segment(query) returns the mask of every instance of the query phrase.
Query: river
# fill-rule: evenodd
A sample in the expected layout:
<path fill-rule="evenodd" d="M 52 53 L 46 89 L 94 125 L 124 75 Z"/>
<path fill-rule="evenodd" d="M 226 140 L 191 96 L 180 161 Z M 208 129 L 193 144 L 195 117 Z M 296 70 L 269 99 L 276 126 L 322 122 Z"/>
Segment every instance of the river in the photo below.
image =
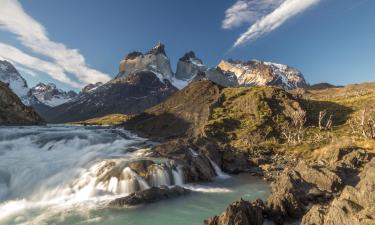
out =
<path fill-rule="evenodd" d="M 269 184 L 262 180 L 245 174 L 234 176 L 228 176 L 219 171 L 219 176 L 209 183 L 187 184 L 178 176 L 178 171 L 173 169 L 174 183 L 170 181 L 169 185 L 180 184 L 187 188 L 194 190 L 189 195 L 152 204 L 120 209 L 110 209 L 105 206 L 109 201 L 128 194 L 134 191 L 134 185 L 127 180 L 120 180 L 112 179 L 107 183 L 98 185 L 97 179 L 93 174 L 102 166 L 103 162 L 133 160 L 143 156 L 154 143 L 124 130 L 106 127 L 58 126 L 46 126 L 16 127 L 0 127 L 0 224 L 33 224 L 37 225 L 50 224 L 70 224 L 143 225 L 194 225 L 203 224 L 203 220 L 221 212 L 232 202 L 241 198 L 252 200 L 259 198 L 265 199 L 270 191 Z M 152 185 L 133 177 L 131 181 L 138 180 L 142 189 L 161 184 L 166 181 L 158 175 Z"/>

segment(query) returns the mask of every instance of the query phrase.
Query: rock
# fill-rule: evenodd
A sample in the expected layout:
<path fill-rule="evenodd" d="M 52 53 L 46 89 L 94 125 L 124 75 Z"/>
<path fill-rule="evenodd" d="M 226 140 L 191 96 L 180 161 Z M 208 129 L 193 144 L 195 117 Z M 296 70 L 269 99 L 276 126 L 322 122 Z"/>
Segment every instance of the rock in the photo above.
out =
<path fill-rule="evenodd" d="M 317 186 L 320 190 L 330 192 L 337 192 L 342 189 L 343 184 L 341 178 L 334 172 L 333 172 L 326 168 L 322 166 L 316 165 L 309 165 L 304 161 L 300 161 L 294 169 L 301 177 L 304 181 L 313 184 Z"/>
<path fill-rule="evenodd" d="M 241 200 L 231 204 L 221 215 L 213 217 L 205 221 L 205 225 L 263 225 L 263 211 L 264 205 L 261 200 L 257 200 L 256 202 L 252 203 L 241 199 Z"/>
<path fill-rule="evenodd" d="M 346 186 L 340 195 L 329 204 L 325 206 L 320 205 L 312 207 L 302 220 L 302 225 L 312 225 L 310 224 L 319 225 L 371 225 L 375 224 L 375 159 L 372 159 L 365 167 L 360 174 L 360 182 L 354 187 L 350 186 Z"/>
<path fill-rule="evenodd" d="M 127 164 L 128 167 L 130 168 L 140 176 L 145 178 L 146 176 L 147 178 L 148 169 L 151 165 L 156 164 L 151 160 L 136 160 L 138 161 L 134 161 Z"/>
<path fill-rule="evenodd" d="M 179 196 L 185 195 L 189 193 L 189 190 L 181 187 L 180 186 L 176 186 L 169 188 L 165 186 L 161 186 L 163 187 L 153 187 L 149 189 L 133 193 L 125 197 L 119 198 L 112 201 L 109 204 L 110 207 L 116 207 L 133 206 L 148 203 L 153 203 L 159 201 L 178 197 Z"/>
<path fill-rule="evenodd" d="M 12 91 L 8 86 L 8 85 L 0 81 L 0 125 L 40 125 L 44 123 L 43 119 L 31 108 L 24 105 L 18 96 L 14 93 Z"/>
<path fill-rule="evenodd" d="M 102 82 L 98 82 L 94 84 L 89 84 L 84 87 L 81 92 L 83 93 L 87 93 L 94 90 L 100 86 L 104 85 L 103 84 Z"/>
<path fill-rule="evenodd" d="M 214 170 L 211 165 L 210 161 L 204 154 L 200 154 L 199 150 L 193 148 L 197 147 L 189 144 L 182 140 L 175 140 L 173 141 L 169 141 L 154 147 L 152 150 L 154 157 L 161 157 L 171 159 L 175 161 L 184 168 L 184 174 L 186 182 L 211 181 L 215 174 Z"/>

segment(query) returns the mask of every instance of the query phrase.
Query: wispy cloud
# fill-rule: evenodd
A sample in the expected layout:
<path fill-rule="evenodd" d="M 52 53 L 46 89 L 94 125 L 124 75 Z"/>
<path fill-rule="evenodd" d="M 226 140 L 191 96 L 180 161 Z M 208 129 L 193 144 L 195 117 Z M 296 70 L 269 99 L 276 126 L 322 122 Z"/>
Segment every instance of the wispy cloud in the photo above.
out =
<path fill-rule="evenodd" d="M 60 81 L 68 84 L 72 84 L 70 79 L 66 75 L 67 72 L 75 76 L 80 86 L 90 83 L 99 82 L 99 81 L 104 82 L 109 80 L 111 76 L 91 68 L 86 64 L 85 59 L 78 49 L 71 49 L 65 46 L 64 44 L 52 41 L 49 38 L 45 27 L 26 13 L 19 2 L 16 0 L 0 0 L 0 28 L 15 34 L 22 44 L 37 53 L 45 56 L 49 58 L 53 61 L 48 66 L 51 70 L 45 72 L 47 73 Z M 50 73 L 55 70 L 50 66 L 54 64 L 55 68 L 61 68 L 55 72 L 59 72 L 58 76 Z"/>
<path fill-rule="evenodd" d="M 230 29 L 236 27 L 246 24 L 252 23 L 258 20 L 258 19 L 271 12 L 286 0 L 239 0 L 227 10 L 226 10 L 225 14 L 225 18 L 222 23 L 222 28 L 226 29 Z"/>
<path fill-rule="evenodd" d="M 0 42 L 0 58 L 4 59 L 12 63 L 17 64 L 22 66 L 20 67 L 25 67 L 33 71 L 49 74 L 53 78 L 57 80 L 77 88 L 81 86 L 80 84 L 72 80 L 65 74 L 64 69 L 60 66 L 50 62 L 45 61 L 35 57 L 31 56 L 12 46 Z"/>
<path fill-rule="evenodd" d="M 238 0 L 233 6 L 226 11 L 226 17 L 223 22 L 223 28 L 231 28 L 247 23 L 252 23 L 248 30 L 242 34 L 240 36 L 233 45 L 234 48 L 256 39 L 272 31 L 281 26 L 284 22 L 321 1 L 319 0 Z"/>

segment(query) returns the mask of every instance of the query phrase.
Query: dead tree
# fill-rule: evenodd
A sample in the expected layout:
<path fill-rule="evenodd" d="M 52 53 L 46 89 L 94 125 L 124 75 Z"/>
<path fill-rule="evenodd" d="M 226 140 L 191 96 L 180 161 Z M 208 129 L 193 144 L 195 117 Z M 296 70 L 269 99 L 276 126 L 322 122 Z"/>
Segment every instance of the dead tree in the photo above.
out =
<path fill-rule="evenodd" d="M 332 118 L 333 120 L 333 116 L 334 115 L 330 114 L 327 120 L 325 121 L 326 116 L 327 114 L 327 110 L 324 110 L 319 112 L 319 119 L 318 124 L 319 130 L 328 130 L 332 129 L 333 122 Z"/>
<path fill-rule="evenodd" d="M 359 115 L 351 119 L 349 122 L 350 125 L 353 133 L 356 134 L 362 135 L 364 137 L 368 139 L 375 139 L 375 107 L 370 107 L 372 108 L 366 108 L 360 111 Z"/>
<path fill-rule="evenodd" d="M 323 130 L 323 121 L 327 113 L 327 111 L 325 110 L 321 111 L 319 113 L 319 118 L 318 125 L 320 130 Z"/>
<path fill-rule="evenodd" d="M 305 126 L 306 120 L 306 112 L 302 110 L 298 111 L 293 112 L 290 118 L 290 121 L 285 124 L 281 132 L 287 143 L 292 144 L 298 144 L 302 142 L 304 137 L 305 131 L 304 124 Z"/>

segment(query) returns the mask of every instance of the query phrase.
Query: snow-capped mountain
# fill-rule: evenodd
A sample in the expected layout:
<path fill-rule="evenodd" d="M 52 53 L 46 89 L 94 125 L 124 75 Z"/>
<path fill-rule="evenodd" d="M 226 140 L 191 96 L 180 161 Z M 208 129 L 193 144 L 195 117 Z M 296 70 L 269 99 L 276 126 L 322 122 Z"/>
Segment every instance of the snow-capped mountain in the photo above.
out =
<path fill-rule="evenodd" d="M 1 81 L 9 85 L 9 88 L 21 99 L 24 104 L 28 105 L 28 95 L 29 89 L 26 81 L 20 74 L 14 66 L 9 62 L 4 60 L 4 61 L 0 60 L 0 81 Z"/>
<path fill-rule="evenodd" d="M 62 90 L 57 88 L 55 84 L 51 83 L 48 84 L 40 83 L 34 87 L 30 89 L 30 91 L 31 95 L 36 97 L 39 101 L 48 106 L 53 107 L 63 104 L 69 101 L 75 97 L 77 96 L 77 92 L 71 91 L 66 92 Z"/>
<path fill-rule="evenodd" d="M 229 61 L 222 60 L 218 66 L 222 71 L 226 72 L 230 72 L 236 75 L 240 86 L 263 86 L 268 85 L 277 86 L 281 87 L 285 89 L 302 88 L 308 86 L 301 72 L 294 68 L 285 65 L 274 63 L 255 60 L 248 61 L 246 62 L 229 60 Z"/>

